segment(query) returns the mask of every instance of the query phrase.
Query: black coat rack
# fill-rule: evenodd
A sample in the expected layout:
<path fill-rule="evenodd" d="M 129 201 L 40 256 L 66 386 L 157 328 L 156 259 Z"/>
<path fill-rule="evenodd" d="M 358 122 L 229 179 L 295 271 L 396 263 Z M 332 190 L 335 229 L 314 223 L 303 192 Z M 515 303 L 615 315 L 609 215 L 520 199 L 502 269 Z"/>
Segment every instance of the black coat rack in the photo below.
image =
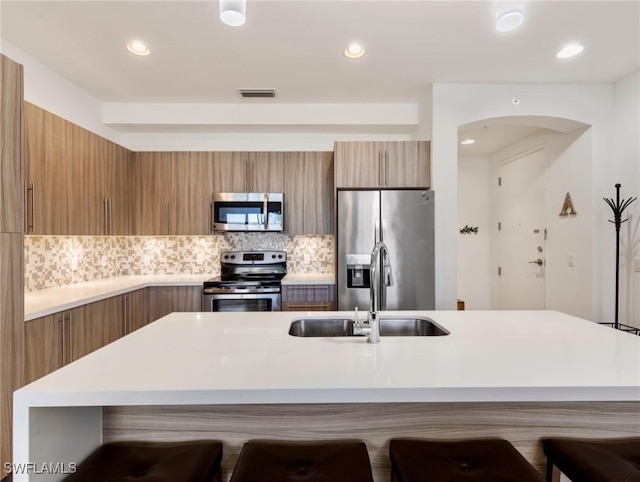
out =
<path fill-rule="evenodd" d="M 612 208 L 614 215 L 614 220 L 608 220 L 615 225 L 616 233 L 616 247 L 615 298 L 615 316 L 614 323 L 604 323 L 611 325 L 615 328 L 633 332 L 640 335 L 640 329 L 619 323 L 619 257 L 620 235 L 620 228 L 622 224 L 629 220 L 627 219 L 622 220 L 623 211 L 638 198 L 635 197 L 624 200 L 626 199 L 620 199 L 620 190 L 621 184 L 615 184 L 616 192 L 616 200 L 613 199 L 603 198 L 608 205 Z"/>

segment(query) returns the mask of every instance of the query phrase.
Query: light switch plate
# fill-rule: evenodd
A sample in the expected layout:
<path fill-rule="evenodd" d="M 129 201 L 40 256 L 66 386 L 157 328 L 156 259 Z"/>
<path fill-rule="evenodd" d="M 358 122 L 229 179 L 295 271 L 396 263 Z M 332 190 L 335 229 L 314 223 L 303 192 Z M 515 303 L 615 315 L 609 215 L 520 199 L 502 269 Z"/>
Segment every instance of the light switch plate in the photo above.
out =
<path fill-rule="evenodd" d="M 570 267 L 574 267 L 575 265 L 575 254 L 571 253 L 569 253 L 568 256 L 568 266 Z"/>
<path fill-rule="evenodd" d="M 634 258 L 634 264 L 633 262 L 634 271 L 636 272 L 640 272 L 640 258 Z"/>

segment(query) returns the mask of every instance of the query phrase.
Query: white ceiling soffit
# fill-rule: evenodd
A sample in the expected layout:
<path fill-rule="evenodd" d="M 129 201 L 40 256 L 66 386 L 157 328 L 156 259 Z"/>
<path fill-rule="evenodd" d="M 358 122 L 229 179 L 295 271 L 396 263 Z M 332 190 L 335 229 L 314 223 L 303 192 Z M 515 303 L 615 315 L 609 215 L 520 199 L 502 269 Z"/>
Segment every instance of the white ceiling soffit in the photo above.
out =
<path fill-rule="evenodd" d="M 532 127 L 548 129 L 556 131 L 565 134 L 573 132 L 579 129 L 584 129 L 590 125 L 570 119 L 546 116 L 506 116 L 504 117 L 498 117 L 477 121 L 460 126 L 458 131 L 462 134 L 471 129 L 475 129 L 479 127 L 490 126 L 513 126 Z"/>

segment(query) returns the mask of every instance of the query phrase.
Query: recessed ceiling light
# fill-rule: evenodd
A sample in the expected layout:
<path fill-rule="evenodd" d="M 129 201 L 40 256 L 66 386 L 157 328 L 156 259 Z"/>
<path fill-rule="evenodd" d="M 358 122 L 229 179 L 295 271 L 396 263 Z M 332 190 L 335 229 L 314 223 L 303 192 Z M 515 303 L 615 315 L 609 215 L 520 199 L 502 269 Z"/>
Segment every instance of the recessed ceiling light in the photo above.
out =
<path fill-rule="evenodd" d="M 143 42 L 136 40 L 128 43 L 127 48 L 131 53 L 142 56 L 146 56 L 150 54 L 150 50 Z"/>
<path fill-rule="evenodd" d="M 561 59 L 568 58 L 575 56 L 582 52 L 584 48 L 581 44 L 570 44 L 561 49 L 556 55 L 556 57 Z"/>
<path fill-rule="evenodd" d="M 473 139 L 468 138 L 461 141 L 462 146 L 463 145 L 470 145 L 475 143 L 475 140 Z"/>
<path fill-rule="evenodd" d="M 524 23 L 525 13 L 525 0 L 494 0 L 495 29 L 499 32 L 502 33 L 510 32 L 520 27 Z"/>
<path fill-rule="evenodd" d="M 365 52 L 365 50 L 360 44 L 356 43 L 351 43 L 343 52 L 343 53 L 346 57 L 354 59 L 363 56 Z"/>

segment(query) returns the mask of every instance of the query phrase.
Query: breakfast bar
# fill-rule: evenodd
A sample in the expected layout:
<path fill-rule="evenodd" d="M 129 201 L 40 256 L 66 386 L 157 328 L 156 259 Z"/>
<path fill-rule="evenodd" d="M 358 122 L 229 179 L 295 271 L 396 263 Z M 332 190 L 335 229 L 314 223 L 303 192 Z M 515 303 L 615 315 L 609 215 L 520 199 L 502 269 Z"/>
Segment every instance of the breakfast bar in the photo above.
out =
<path fill-rule="evenodd" d="M 541 471 L 543 463 L 539 437 L 556 435 L 601 437 L 640 436 L 640 337 L 557 312 L 547 311 L 425 312 L 382 312 L 382 317 L 420 317 L 432 320 L 449 334 L 438 336 L 382 336 L 379 344 L 369 344 L 364 336 L 301 337 L 288 334 L 293 321 L 353 317 L 353 313 L 339 312 L 199 313 L 173 313 L 24 387 L 14 394 L 14 463 L 77 463 L 103 442 L 119 440 L 159 440 L 218 439 L 224 443 L 223 473 L 228 477 L 242 444 L 251 438 L 274 438 L 287 440 L 357 438 L 367 443 L 376 482 L 388 479 L 388 439 L 398 436 L 449 438 L 499 436 L 508 439 Z M 14 470 L 14 480 L 59 480 L 49 475 L 38 475 Z"/>

